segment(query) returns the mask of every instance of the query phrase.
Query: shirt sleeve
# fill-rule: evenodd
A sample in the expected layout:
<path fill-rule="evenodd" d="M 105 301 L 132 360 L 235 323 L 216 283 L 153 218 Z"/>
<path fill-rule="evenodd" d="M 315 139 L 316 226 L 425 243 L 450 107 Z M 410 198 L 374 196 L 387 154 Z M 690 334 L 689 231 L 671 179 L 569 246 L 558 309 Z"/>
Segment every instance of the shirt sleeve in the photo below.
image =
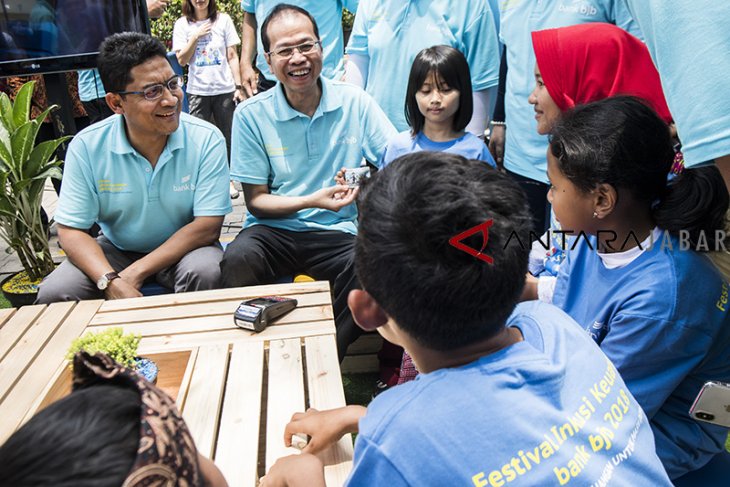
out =
<path fill-rule="evenodd" d="M 232 208 L 228 189 L 230 179 L 228 167 L 225 140 L 220 132 L 216 130 L 211 134 L 201 154 L 201 160 L 195 189 L 193 211 L 194 217 L 205 216 L 222 216 L 231 212 Z"/>
<path fill-rule="evenodd" d="M 187 32 L 187 20 L 184 16 L 176 21 L 173 30 L 172 51 L 178 51 L 183 49 L 187 43 L 188 39 Z"/>
<path fill-rule="evenodd" d="M 241 7 L 243 11 L 248 13 L 255 14 L 256 0 L 242 0 L 241 3 Z M 263 22 L 263 18 L 261 21 Z"/>
<path fill-rule="evenodd" d="M 393 125 L 380 107 L 371 96 L 363 91 L 361 94 L 363 101 L 363 111 L 361 117 L 363 124 L 363 157 L 372 163 L 375 163 L 380 160 L 390 140 L 397 135 L 397 131 Z"/>
<path fill-rule="evenodd" d="M 468 25 L 463 35 L 464 53 L 469 65 L 472 78 L 472 91 L 480 91 L 497 85 L 499 80 L 499 46 L 496 28 L 490 7 L 484 3 L 481 13 Z"/>
<path fill-rule="evenodd" d="M 351 34 L 346 50 L 346 54 L 359 54 L 369 56 L 368 37 L 368 30 L 367 26 L 370 19 L 368 0 L 360 0 L 355 17 Z"/>
<path fill-rule="evenodd" d="M 63 190 L 60 195 L 57 210 L 54 216 L 55 221 L 66 226 L 79 229 L 88 229 L 97 221 L 99 213 L 99 201 L 89 156 L 83 141 L 77 137 L 70 142 L 65 159 L 63 182 Z"/>
<path fill-rule="evenodd" d="M 478 142 L 481 142 L 483 146 L 481 149 L 481 153 L 479 157 L 479 160 L 481 160 L 487 163 L 493 167 L 496 168 L 496 163 L 493 157 L 489 151 L 487 145 L 482 142 L 480 138 Z"/>
<path fill-rule="evenodd" d="M 351 13 L 355 14 L 358 8 L 359 1 L 357 0 L 343 0 L 343 7 L 350 11 Z"/>
<path fill-rule="evenodd" d="M 614 24 L 642 40 L 644 40 L 642 32 L 637 22 L 633 18 L 624 0 L 612 0 L 612 13 Z"/>
<path fill-rule="evenodd" d="M 408 482 L 404 479 L 402 475 L 375 443 L 364 437 L 358 435 L 353 463 L 353 468 L 346 483 L 348 487 L 371 485 L 386 485 L 390 487 L 408 486 Z"/>
<path fill-rule="evenodd" d="M 223 14 L 225 19 L 225 41 L 226 47 L 234 46 L 240 44 L 241 40 L 238 34 L 234 24 L 231 18 L 227 14 Z"/>
<path fill-rule="evenodd" d="M 248 112 L 248 105 L 241 104 L 235 111 L 232 130 L 231 153 L 231 178 L 246 184 L 269 184 L 270 163 L 264 147 L 264 143 L 261 139 L 255 124 L 251 119 L 252 118 Z"/>

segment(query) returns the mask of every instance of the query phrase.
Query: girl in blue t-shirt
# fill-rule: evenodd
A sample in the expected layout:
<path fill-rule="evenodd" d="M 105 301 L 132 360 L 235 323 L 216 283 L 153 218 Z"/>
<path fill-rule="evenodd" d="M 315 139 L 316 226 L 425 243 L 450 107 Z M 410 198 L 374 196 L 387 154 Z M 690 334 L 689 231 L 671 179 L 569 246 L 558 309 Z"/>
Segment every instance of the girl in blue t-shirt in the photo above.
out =
<path fill-rule="evenodd" d="M 421 50 L 413 61 L 409 77 L 405 102 L 405 118 L 411 128 L 391 139 L 379 165 L 383 167 L 402 155 L 420 151 L 429 151 L 455 153 L 470 159 L 482 160 L 496 167 L 495 163 L 484 142 L 479 138 L 464 130 L 472 118 L 473 104 L 471 78 L 467 60 L 459 50 L 445 45 L 439 45 Z"/>
<path fill-rule="evenodd" d="M 723 179 L 715 166 L 687 169 L 669 182 L 667 178 L 675 157 L 668 125 L 644 102 L 634 97 L 620 96 L 580 106 L 566 112 L 552 129 L 548 154 L 549 199 L 562 228 L 576 235 L 558 277 L 552 302 L 572 316 L 598 344 L 619 370 L 628 388 L 645 411 L 655 434 L 657 452 L 672 480 L 702 466 L 723 449 L 727 430 L 694 420 L 687 412 L 703 384 L 708 380 L 730 381 L 730 362 L 726 359 L 730 344 L 729 287 L 707 257 L 698 253 L 726 246 L 723 229 L 729 198 Z"/>

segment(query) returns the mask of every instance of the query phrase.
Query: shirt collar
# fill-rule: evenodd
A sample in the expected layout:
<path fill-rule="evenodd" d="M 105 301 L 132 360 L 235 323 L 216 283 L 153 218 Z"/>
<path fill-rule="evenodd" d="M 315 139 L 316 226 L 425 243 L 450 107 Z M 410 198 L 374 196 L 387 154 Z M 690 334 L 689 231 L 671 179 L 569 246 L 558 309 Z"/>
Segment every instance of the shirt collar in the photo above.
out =
<path fill-rule="evenodd" d="M 116 119 L 112 122 L 113 126 L 110 136 L 112 142 L 111 151 L 118 154 L 138 153 L 131 145 L 127 136 L 125 128 L 125 123 L 123 115 L 112 115 Z M 183 121 L 184 117 L 189 116 L 181 112 L 179 125 L 176 131 L 171 134 L 168 138 L 165 150 L 174 151 L 184 146 Z"/>
<path fill-rule="evenodd" d="M 332 81 L 324 77 L 320 76 L 319 80 L 321 85 L 322 91 L 321 99 L 313 117 L 311 118 L 315 118 L 320 114 L 334 111 L 342 107 L 342 98 L 338 90 L 332 89 Z M 288 121 L 297 117 L 305 117 L 305 115 L 291 107 L 288 102 L 284 93 L 284 87 L 280 81 L 274 88 L 275 92 L 274 99 L 276 120 L 280 122 Z"/>

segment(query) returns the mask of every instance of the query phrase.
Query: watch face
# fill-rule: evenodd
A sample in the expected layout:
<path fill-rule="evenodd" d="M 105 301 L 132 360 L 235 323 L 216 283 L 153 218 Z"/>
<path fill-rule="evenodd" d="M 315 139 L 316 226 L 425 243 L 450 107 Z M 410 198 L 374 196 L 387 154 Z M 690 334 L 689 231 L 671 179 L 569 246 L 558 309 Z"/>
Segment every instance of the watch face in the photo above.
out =
<path fill-rule="evenodd" d="M 107 275 L 103 275 L 97 282 L 96 284 L 98 289 L 101 290 L 105 290 L 107 287 L 109 282 L 107 277 L 105 276 Z"/>

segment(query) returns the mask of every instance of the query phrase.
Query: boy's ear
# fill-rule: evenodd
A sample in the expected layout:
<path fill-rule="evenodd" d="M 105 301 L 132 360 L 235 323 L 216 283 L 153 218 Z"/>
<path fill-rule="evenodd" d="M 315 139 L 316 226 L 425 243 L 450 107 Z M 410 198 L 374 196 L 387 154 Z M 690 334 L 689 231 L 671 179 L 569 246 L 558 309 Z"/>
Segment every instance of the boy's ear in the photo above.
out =
<path fill-rule="evenodd" d="M 355 321 L 364 331 L 372 331 L 381 326 L 385 325 L 388 321 L 388 317 L 385 312 L 370 294 L 366 290 L 351 290 L 348 296 L 348 305 Z"/>
<path fill-rule="evenodd" d="M 121 104 L 122 100 L 121 95 L 114 93 L 107 93 L 105 96 L 106 103 L 115 114 L 123 114 L 124 110 Z"/>
<path fill-rule="evenodd" d="M 611 214 L 615 210 L 618 199 L 618 194 L 614 186 L 604 183 L 598 185 L 594 192 L 595 197 L 594 208 L 597 218 L 603 218 Z"/>

